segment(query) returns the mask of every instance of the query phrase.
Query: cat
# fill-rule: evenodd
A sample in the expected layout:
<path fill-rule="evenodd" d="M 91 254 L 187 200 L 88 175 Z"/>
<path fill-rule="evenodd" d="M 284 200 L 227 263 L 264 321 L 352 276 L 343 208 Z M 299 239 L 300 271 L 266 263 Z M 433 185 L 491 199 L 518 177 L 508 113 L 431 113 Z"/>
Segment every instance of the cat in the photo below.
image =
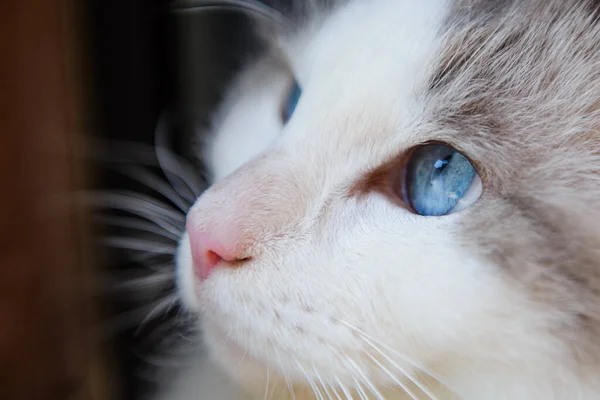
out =
<path fill-rule="evenodd" d="M 163 400 L 320 399 L 600 399 L 600 69 L 600 2 L 587 0 L 340 0 L 296 2 L 297 8 L 282 11 L 274 29 L 262 32 L 270 47 L 242 69 L 217 111 L 198 157 L 208 164 L 213 184 L 191 207 L 177 253 L 178 292 L 188 312 L 197 318 L 199 351 L 187 354 L 193 366 L 164 384 Z"/>

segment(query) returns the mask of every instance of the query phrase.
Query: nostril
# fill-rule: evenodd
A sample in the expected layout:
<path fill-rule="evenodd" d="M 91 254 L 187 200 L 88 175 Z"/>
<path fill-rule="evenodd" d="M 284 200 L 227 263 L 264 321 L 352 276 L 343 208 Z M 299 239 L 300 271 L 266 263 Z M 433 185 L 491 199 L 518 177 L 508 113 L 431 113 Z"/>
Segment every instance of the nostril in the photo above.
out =
<path fill-rule="evenodd" d="M 211 250 L 208 250 L 206 253 L 206 261 L 211 264 L 218 264 L 221 260 L 222 262 L 223 258 L 215 252 Z"/>
<path fill-rule="evenodd" d="M 221 246 L 213 240 L 206 236 L 196 237 L 194 235 L 190 235 L 190 243 L 192 247 L 192 260 L 195 274 L 202 280 L 207 279 L 216 267 L 223 261 L 229 261 L 226 256 L 224 257 L 225 252 L 221 250 Z"/>
<path fill-rule="evenodd" d="M 192 255 L 193 268 L 196 276 L 201 280 L 206 280 L 217 267 L 222 266 L 238 266 L 248 258 L 238 253 L 235 250 L 235 241 L 231 240 L 227 241 L 219 240 L 216 234 L 210 234 L 206 232 L 188 228 L 188 232 Z"/>

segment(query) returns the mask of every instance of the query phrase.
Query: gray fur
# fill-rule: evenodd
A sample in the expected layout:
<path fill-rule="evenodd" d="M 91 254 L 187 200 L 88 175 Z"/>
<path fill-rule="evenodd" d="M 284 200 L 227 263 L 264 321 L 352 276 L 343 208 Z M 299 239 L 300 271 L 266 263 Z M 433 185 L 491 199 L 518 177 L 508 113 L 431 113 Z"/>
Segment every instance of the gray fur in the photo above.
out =
<path fill-rule="evenodd" d="M 571 348 L 577 359 L 600 368 L 600 54 L 600 25 L 597 20 L 598 2 L 592 1 L 492 1 L 459 2 L 448 22 L 445 49 L 432 76 L 429 92 L 430 125 L 422 128 L 465 152 L 477 166 L 484 182 L 485 193 L 461 226 L 458 234 L 465 239 L 465 244 L 497 265 L 509 279 L 544 309 L 549 309 L 564 315 L 552 328 Z"/>

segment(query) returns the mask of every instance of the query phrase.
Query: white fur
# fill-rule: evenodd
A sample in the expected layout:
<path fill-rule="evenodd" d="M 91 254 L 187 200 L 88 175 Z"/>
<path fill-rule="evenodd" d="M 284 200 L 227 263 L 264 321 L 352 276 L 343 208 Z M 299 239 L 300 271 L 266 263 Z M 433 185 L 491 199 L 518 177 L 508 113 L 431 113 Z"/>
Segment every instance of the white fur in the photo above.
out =
<path fill-rule="evenodd" d="M 281 120 L 282 100 L 286 94 L 292 81 L 290 74 L 280 63 L 270 58 L 260 60 L 248 68 L 231 89 L 213 120 L 214 129 L 207 145 L 203 150 L 204 157 L 211 170 L 213 180 L 220 180 L 267 148 L 280 134 L 282 127 Z"/>
<path fill-rule="evenodd" d="M 416 379 L 419 365 L 444 383 L 430 385 L 439 398 L 500 399 L 596 398 L 582 386 L 578 394 L 568 366 L 557 365 L 564 351 L 545 330 L 553 318 L 561 317 L 538 309 L 519 292 L 511 288 L 491 265 L 463 248 L 454 228 L 463 212 L 440 218 L 419 218 L 374 193 L 363 200 L 347 198 L 345 191 L 361 174 L 419 142 L 436 138 L 419 127 L 426 108 L 419 99 L 426 88 L 425 80 L 441 43 L 438 30 L 449 8 L 445 0 L 377 0 L 354 2 L 341 8 L 322 26 L 306 29 L 283 44 L 304 93 L 292 120 L 284 128 L 278 117 L 291 77 L 284 68 L 271 69 L 269 60 L 261 60 L 242 75 L 215 119 L 213 137 L 206 156 L 218 184 L 206 192 L 191 210 L 194 225 L 203 225 L 216 220 L 253 235 L 260 248 L 259 256 L 238 269 L 219 268 L 204 284 L 194 280 L 187 236 L 182 239 L 178 264 L 180 292 L 189 308 L 202 314 L 203 339 L 212 361 L 198 354 L 198 364 L 173 385 L 164 400 L 238 400 L 244 397 L 223 379 L 244 387 L 262 399 L 267 381 L 283 390 L 286 379 L 296 388 L 311 382 L 351 390 L 358 380 L 372 399 L 379 393 L 387 399 L 406 398 L 402 391 L 390 391 L 396 380 L 407 386 L 403 373 Z M 386 368 L 375 367 L 366 352 L 378 359 Z M 426 399 L 426 394 L 411 386 L 416 397 Z M 494 334 L 500 327 L 506 334 L 500 338 Z"/>

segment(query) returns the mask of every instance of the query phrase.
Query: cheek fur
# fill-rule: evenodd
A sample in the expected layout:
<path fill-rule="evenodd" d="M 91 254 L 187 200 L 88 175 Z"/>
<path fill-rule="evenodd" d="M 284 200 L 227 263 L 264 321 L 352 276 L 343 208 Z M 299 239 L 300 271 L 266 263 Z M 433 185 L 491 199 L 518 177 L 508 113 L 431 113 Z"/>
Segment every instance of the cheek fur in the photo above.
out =
<path fill-rule="evenodd" d="M 304 242 L 278 239 L 265 243 L 265 248 L 278 248 L 277 254 L 267 252 L 240 268 L 219 270 L 206 282 L 195 287 L 194 292 L 204 316 L 204 326 L 221 334 L 206 337 L 217 359 L 227 343 L 250 356 L 252 368 L 271 369 L 302 383 L 308 371 L 316 371 L 321 379 L 333 384 L 339 379 L 347 383 L 352 382 L 352 362 L 369 372 L 374 380 L 386 385 L 390 377 L 373 366 L 372 356 L 384 357 L 371 346 L 373 340 L 422 365 L 435 365 L 453 354 L 476 358 L 481 350 L 490 355 L 492 347 L 485 338 L 497 333 L 506 321 L 496 316 L 509 315 L 524 304 L 493 275 L 491 268 L 462 251 L 449 225 L 440 219 L 425 219 L 391 209 L 387 203 L 376 202 L 364 208 L 342 204 L 329 212 L 336 217 L 309 234 Z M 504 343 L 495 343 L 494 351 L 503 352 L 513 344 L 508 338 Z M 416 367 L 396 355 L 392 359 L 410 371 Z M 233 357 L 223 357 L 218 360 L 227 370 L 235 368 L 227 362 Z"/>

